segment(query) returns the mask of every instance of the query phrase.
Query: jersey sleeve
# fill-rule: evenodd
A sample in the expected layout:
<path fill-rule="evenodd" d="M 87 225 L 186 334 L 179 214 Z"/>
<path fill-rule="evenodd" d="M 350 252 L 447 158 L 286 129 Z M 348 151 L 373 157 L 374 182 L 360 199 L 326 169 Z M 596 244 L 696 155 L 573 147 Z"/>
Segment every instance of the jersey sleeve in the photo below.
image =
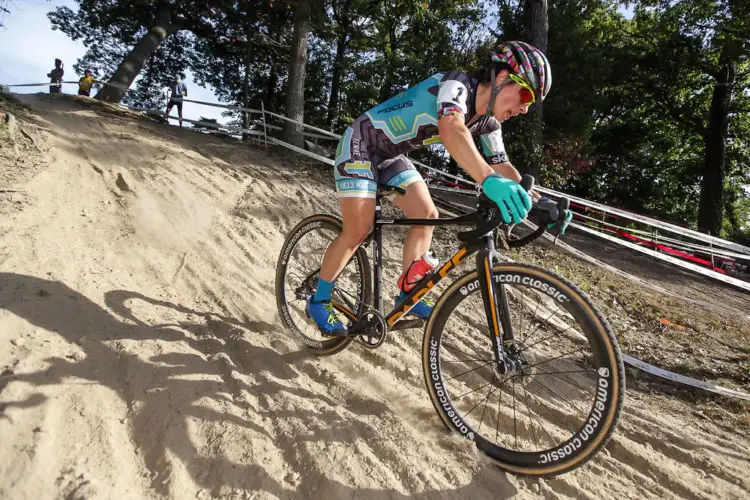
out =
<path fill-rule="evenodd" d="M 437 97 L 437 116 L 438 120 L 444 116 L 451 115 L 464 115 L 468 113 L 470 92 L 469 90 L 470 86 L 468 76 L 460 72 L 452 72 L 445 75 L 439 85 Z"/>
<path fill-rule="evenodd" d="M 488 163 L 493 164 L 508 162 L 509 158 L 504 145 L 500 123 L 493 119 L 490 123 L 487 130 L 479 136 L 483 154 Z"/>

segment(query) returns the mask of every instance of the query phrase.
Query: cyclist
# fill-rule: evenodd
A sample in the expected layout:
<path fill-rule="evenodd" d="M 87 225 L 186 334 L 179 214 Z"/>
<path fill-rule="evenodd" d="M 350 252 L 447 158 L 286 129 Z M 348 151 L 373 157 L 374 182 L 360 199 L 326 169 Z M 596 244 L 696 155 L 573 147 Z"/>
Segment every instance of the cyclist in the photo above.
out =
<path fill-rule="evenodd" d="M 545 55 L 535 47 L 520 41 L 509 41 L 499 45 L 493 53 L 491 65 L 472 76 L 459 71 L 436 74 L 369 110 L 355 120 L 340 140 L 336 153 L 334 173 L 343 219 L 343 229 L 325 253 L 315 294 L 307 301 L 306 312 L 326 336 L 347 335 L 347 328 L 338 318 L 330 301 L 335 280 L 357 248 L 370 232 L 374 216 L 377 185 L 399 186 L 405 193 L 393 201 L 410 218 L 438 218 L 438 213 L 425 183 L 405 153 L 440 141 L 462 169 L 481 185 L 486 195 L 499 206 L 504 221 L 519 223 L 525 218 L 532 205 L 530 197 L 519 183 L 521 176 L 509 161 L 503 143 L 500 123 L 519 114 L 526 113 L 530 105 L 545 98 L 551 87 L 551 68 Z M 407 273 L 411 263 L 429 250 L 433 231 L 431 226 L 413 226 L 408 232 L 403 251 L 403 270 Z M 425 319 L 432 313 L 433 302 L 422 299 L 409 313 Z M 479 153 L 473 142 L 475 136 L 480 136 L 484 158 Z M 397 302 L 406 294 L 402 289 Z"/>

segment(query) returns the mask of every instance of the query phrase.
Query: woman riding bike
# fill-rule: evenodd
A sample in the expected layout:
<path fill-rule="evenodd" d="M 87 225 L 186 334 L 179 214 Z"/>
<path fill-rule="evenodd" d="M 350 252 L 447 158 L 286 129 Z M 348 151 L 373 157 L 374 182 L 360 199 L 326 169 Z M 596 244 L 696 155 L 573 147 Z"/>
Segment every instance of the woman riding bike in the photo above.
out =
<path fill-rule="evenodd" d="M 551 68 L 545 55 L 535 47 L 520 41 L 509 41 L 499 45 L 492 55 L 492 65 L 473 77 L 459 71 L 436 74 L 364 113 L 345 132 L 337 148 L 334 171 L 343 220 L 343 230 L 327 249 L 322 264 L 316 292 L 307 302 L 306 311 L 326 336 L 347 335 L 347 328 L 338 318 L 331 303 L 331 294 L 335 280 L 358 247 L 371 231 L 378 185 L 398 186 L 406 193 L 393 201 L 410 218 L 438 218 L 438 213 L 423 179 L 405 153 L 440 141 L 459 166 L 481 185 L 487 197 L 497 204 L 506 223 L 520 223 L 526 216 L 532 205 L 530 196 L 519 183 L 521 176 L 508 160 L 502 139 L 501 122 L 528 111 L 530 105 L 545 98 L 551 87 Z M 429 250 L 433 231 L 432 226 L 414 226 L 409 230 L 403 250 L 404 275 L 413 262 Z M 409 312 L 425 320 L 432 313 L 432 303 L 424 299 Z M 480 155 L 472 141 L 475 136 L 480 136 L 484 157 Z M 405 295 L 403 287 L 397 301 Z"/>

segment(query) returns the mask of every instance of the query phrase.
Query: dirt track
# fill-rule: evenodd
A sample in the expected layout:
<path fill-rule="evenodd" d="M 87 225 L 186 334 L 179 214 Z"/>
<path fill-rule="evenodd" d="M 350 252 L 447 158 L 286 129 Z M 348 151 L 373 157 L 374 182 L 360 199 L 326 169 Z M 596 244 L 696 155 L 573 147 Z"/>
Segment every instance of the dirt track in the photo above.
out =
<path fill-rule="evenodd" d="M 579 470 L 550 480 L 526 479 L 504 474 L 477 455 L 468 442 L 446 435 L 423 386 L 419 330 L 404 332 L 373 353 L 354 346 L 337 356 L 321 359 L 308 356 L 280 327 L 273 292 L 276 259 L 286 233 L 306 214 L 336 209 L 329 169 L 275 152 L 268 152 L 127 116 L 116 116 L 63 99 L 40 95 L 23 98 L 38 113 L 16 112 L 25 134 L 16 134 L 16 150 L 4 141 L 0 154 L 0 244 L 0 439 L 6 452 L 0 460 L 0 498 L 211 498 L 405 498 L 560 498 L 746 498 L 750 489 L 747 408 L 712 399 L 698 401 L 663 393 L 638 380 L 628 391 L 627 405 L 617 434 L 595 460 Z M 711 411 L 732 413 L 733 419 L 715 418 Z M 386 256 L 387 264 L 400 260 L 397 251 Z"/>

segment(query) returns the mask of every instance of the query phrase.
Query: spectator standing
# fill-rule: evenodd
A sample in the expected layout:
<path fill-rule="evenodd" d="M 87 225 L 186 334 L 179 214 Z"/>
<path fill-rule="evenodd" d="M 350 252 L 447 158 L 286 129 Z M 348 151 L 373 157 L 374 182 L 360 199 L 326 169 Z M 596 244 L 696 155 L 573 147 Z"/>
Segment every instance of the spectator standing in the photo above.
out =
<path fill-rule="evenodd" d="M 49 88 L 50 94 L 61 93 L 61 86 L 64 74 L 63 65 L 62 61 L 59 59 L 55 59 L 55 68 L 49 73 L 47 75 L 50 79 L 51 84 Z"/>
<path fill-rule="evenodd" d="M 183 97 L 187 97 L 187 88 L 182 79 L 184 79 L 184 75 L 177 74 L 175 77 L 169 88 L 170 92 L 170 98 L 167 107 L 166 114 L 167 118 L 173 106 L 177 106 L 179 118 L 179 124 L 181 128 L 183 119 L 182 114 Z"/>
<path fill-rule="evenodd" d="M 79 78 L 79 86 L 78 95 L 90 97 L 90 92 L 93 85 L 95 81 L 90 70 L 85 70 L 84 77 Z"/>

